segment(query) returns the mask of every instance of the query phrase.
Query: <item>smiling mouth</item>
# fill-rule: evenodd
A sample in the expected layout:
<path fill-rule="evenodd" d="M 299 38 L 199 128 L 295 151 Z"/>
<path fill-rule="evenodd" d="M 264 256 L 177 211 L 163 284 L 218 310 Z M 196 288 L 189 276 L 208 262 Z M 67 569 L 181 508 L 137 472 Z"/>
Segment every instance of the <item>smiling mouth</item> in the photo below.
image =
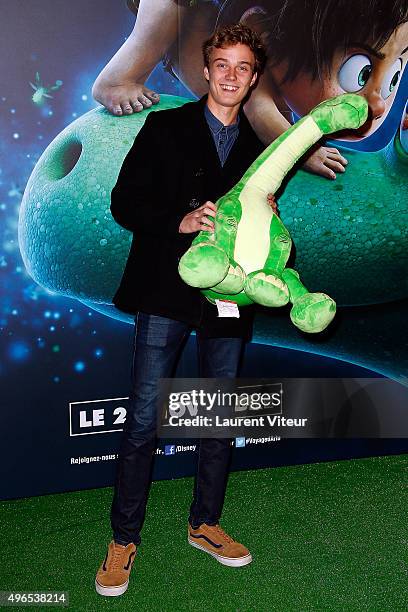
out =
<path fill-rule="evenodd" d="M 235 92 L 238 91 L 239 87 L 227 85 L 221 84 L 220 86 L 223 91 Z"/>

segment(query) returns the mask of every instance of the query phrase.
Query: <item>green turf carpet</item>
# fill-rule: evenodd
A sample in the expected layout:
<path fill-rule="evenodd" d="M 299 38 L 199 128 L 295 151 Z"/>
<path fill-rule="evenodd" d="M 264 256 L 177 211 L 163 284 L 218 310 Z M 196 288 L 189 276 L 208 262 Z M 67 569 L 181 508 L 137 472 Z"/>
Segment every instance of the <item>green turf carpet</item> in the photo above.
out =
<path fill-rule="evenodd" d="M 399 455 L 231 473 L 222 522 L 225 530 L 249 547 L 253 556 L 253 563 L 243 568 L 224 567 L 210 556 L 188 545 L 186 539 L 186 523 L 192 485 L 192 478 L 153 483 L 143 533 L 143 540 L 133 567 L 129 589 L 121 598 L 103 598 L 94 591 L 94 574 L 105 555 L 110 536 L 109 511 L 112 494 L 111 488 L 60 494 L 0 503 L 0 528 L 3 540 L 0 570 L 0 590 L 63 590 L 69 592 L 70 609 L 78 612 L 108 610 L 163 612 L 195 611 L 212 612 L 361 611 L 391 612 L 408 609 L 408 529 L 407 525 L 408 489 L 408 455 Z"/>

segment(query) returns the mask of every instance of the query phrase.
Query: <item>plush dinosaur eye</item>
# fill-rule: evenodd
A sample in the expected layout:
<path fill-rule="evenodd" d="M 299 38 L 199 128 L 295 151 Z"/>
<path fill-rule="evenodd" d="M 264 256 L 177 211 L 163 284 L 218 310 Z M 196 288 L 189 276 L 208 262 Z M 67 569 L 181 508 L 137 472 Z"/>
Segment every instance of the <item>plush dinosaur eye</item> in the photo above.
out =
<path fill-rule="evenodd" d="M 348 60 L 346 60 L 340 69 L 338 75 L 338 80 L 340 85 L 345 92 L 355 92 L 361 90 L 367 83 L 372 70 L 371 60 L 367 56 L 360 54 L 352 55 Z"/>
<path fill-rule="evenodd" d="M 381 94 L 384 99 L 388 98 L 396 86 L 400 78 L 402 69 L 402 61 L 399 57 L 394 63 L 386 74 L 381 87 Z"/>

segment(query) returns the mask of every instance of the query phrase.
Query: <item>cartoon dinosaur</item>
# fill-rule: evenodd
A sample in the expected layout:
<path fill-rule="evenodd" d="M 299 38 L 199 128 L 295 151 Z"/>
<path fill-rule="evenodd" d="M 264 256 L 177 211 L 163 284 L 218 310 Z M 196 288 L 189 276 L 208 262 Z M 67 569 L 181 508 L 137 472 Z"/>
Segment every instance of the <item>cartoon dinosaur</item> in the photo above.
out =
<path fill-rule="evenodd" d="M 267 203 L 267 193 L 276 193 L 287 173 L 304 153 L 325 135 L 344 129 L 358 128 L 367 120 L 368 106 L 365 99 L 355 94 L 344 94 L 323 102 L 274 141 L 255 161 L 237 184 L 225 195 L 218 199 L 215 221 L 215 232 L 201 231 L 179 262 L 179 272 L 184 281 L 191 286 L 207 289 L 203 292 L 212 303 L 217 299 L 228 299 L 240 305 L 254 303 L 273 307 L 285 305 L 290 301 L 293 305 L 290 315 L 293 324 L 303 331 L 311 333 L 319 332 L 326 328 L 335 315 L 336 306 L 334 300 L 324 293 L 309 293 L 301 282 L 298 273 L 293 269 L 285 267 L 290 254 L 292 242 L 289 232 Z"/>

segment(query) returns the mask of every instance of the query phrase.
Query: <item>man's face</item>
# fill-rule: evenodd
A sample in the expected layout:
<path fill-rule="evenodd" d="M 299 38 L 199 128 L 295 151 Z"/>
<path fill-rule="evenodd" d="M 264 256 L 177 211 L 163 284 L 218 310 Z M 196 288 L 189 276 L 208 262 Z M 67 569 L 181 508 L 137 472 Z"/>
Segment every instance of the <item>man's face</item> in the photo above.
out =
<path fill-rule="evenodd" d="M 317 79 L 312 80 L 309 74 L 301 73 L 295 77 L 294 81 L 282 84 L 280 90 L 288 106 L 299 116 L 303 116 L 323 100 L 348 92 L 354 92 L 366 98 L 369 106 L 369 119 L 360 129 L 355 131 L 348 139 L 359 140 L 368 136 L 376 131 L 386 118 L 391 107 L 407 61 L 408 41 L 408 22 L 399 27 L 378 53 L 363 43 L 356 43 L 345 52 L 338 50 L 334 56 L 330 71 L 325 71 L 322 80 Z"/>
<path fill-rule="evenodd" d="M 255 83 L 257 75 L 254 71 L 255 67 L 255 58 L 253 53 L 248 46 L 240 43 L 233 46 L 222 48 L 214 48 L 211 52 L 210 56 L 209 67 L 204 67 L 204 76 L 209 83 L 209 101 L 224 107 L 234 107 L 240 104 L 247 94 L 251 86 Z"/>

